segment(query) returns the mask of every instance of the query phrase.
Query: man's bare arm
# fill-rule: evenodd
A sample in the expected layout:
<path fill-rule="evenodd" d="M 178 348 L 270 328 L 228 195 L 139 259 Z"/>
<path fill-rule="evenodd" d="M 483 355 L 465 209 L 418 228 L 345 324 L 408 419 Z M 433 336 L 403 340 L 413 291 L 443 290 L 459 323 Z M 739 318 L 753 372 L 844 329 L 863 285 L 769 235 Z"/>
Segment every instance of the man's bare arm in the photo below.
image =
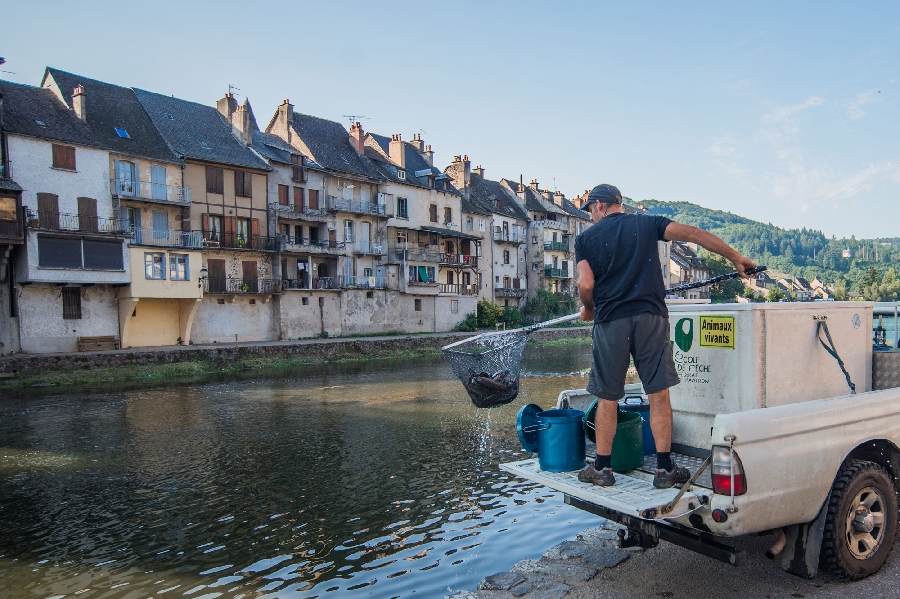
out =
<path fill-rule="evenodd" d="M 683 241 L 696 243 L 706 249 L 722 256 L 732 262 L 737 270 L 743 278 L 749 278 L 745 271 L 756 266 L 755 262 L 745 257 L 731 247 L 720 238 L 713 234 L 693 226 L 675 222 L 671 222 L 665 229 L 665 239 L 671 241 Z"/>
<path fill-rule="evenodd" d="M 581 315 L 582 320 L 586 322 L 592 322 L 594 319 L 594 310 L 593 293 L 595 280 L 592 269 L 586 259 L 577 263 L 578 274 L 579 278 L 578 287 L 579 298 L 582 302 Z"/>

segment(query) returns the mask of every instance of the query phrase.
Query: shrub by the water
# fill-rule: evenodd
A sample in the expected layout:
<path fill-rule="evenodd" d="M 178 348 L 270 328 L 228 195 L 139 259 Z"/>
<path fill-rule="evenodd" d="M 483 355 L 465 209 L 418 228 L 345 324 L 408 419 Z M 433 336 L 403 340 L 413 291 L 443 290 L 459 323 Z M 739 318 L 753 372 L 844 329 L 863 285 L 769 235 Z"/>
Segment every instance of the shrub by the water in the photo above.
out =
<path fill-rule="evenodd" d="M 522 312 L 519 308 L 512 306 L 506 306 L 503 310 L 502 320 L 506 323 L 507 328 L 517 328 L 522 326 L 524 322 L 524 316 Z"/>
<path fill-rule="evenodd" d="M 477 328 L 477 319 L 475 313 L 469 313 L 455 328 L 455 330 L 463 332 L 474 332 Z"/>
<path fill-rule="evenodd" d="M 503 313 L 502 309 L 495 304 L 486 300 L 482 300 L 478 302 L 477 309 L 477 323 L 479 328 L 493 328 L 497 322 L 501 320 Z"/>

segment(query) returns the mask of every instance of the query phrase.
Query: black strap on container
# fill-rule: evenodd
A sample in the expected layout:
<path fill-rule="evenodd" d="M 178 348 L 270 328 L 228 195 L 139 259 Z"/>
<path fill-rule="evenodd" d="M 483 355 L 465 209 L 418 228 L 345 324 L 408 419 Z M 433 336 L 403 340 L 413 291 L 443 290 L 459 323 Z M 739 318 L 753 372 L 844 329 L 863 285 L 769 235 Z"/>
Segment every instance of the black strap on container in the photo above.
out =
<path fill-rule="evenodd" d="M 836 359 L 844 375 L 850 390 L 851 395 L 856 394 L 856 389 L 854 383 L 852 382 L 843 362 L 836 350 L 827 325 L 825 316 L 812 316 L 817 324 L 817 329 L 816 333 L 819 341 L 823 347 L 830 355 Z M 820 332 L 823 329 L 828 341 L 827 345 L 822 338 Z"/>

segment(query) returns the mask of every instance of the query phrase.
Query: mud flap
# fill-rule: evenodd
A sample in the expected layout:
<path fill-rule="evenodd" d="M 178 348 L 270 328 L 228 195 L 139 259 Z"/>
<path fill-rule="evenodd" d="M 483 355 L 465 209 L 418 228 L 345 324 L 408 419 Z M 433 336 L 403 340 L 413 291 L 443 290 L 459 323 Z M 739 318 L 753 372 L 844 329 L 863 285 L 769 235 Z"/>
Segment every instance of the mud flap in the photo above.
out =
<path fill-rule="evenodd" d="M 784 528 L 786 543 L 781 555 L 781 566 L 784 571 L 803 578 L 813 579 L 817 573 L 825 526 L 828 497 L 816 517 L 811 523 L 791 525 Z"/>

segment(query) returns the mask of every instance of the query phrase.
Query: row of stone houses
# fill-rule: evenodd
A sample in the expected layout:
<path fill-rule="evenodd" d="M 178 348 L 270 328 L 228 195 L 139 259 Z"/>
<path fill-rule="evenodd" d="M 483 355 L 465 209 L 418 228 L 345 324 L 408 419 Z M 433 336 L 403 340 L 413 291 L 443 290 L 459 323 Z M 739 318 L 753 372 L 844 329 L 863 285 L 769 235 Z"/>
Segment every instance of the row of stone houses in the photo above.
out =
<path fill-rule="evenodd" d="M 434 166 L 434 151 L 416 134 L 411 140 L 365 132 L 358 121 L 350 126 L 297 112 L 286 99 L 262 129 L 248 100 L 239 103 L 230 92 L 212 106 L 47 68 L 39 88 L 0 80 L 0 268 L 0 353 L 75 351 L 85 339 L 113 339 L 123 347 L 268 340 L 394 332 L 446 331 L 457 325 L 482 299 L 504 306 L 520 306 L 540 289 L 575 294 L 574 238 L 590 224 L 588 217 L 558 191 L 542 190 L 536 180 L 525 186 L 523 177 L 490 179 L 461 154 L 443 171 Z M 662 273 L 667 282 L 674 280 L 667 258 Z M 668 244 L 661 244 L 661 256 L 669 254 Z"/>
<path fill-rule="evenodd" d="M 798 301 L 812 301 L 818 299 L 831 299 L 833 295 L 833 289 L 828 286 L 817 277 L 810 281 L 802 277 L 783 276 L 776 279 L 764 272 L 758 274 L 751 278 L 743 281 L 744 285 L 754 294 L 763 298 L 768 298 L 770 292 L 774 289 L 779 289 L 786 299 L 793 297 Z"/>

